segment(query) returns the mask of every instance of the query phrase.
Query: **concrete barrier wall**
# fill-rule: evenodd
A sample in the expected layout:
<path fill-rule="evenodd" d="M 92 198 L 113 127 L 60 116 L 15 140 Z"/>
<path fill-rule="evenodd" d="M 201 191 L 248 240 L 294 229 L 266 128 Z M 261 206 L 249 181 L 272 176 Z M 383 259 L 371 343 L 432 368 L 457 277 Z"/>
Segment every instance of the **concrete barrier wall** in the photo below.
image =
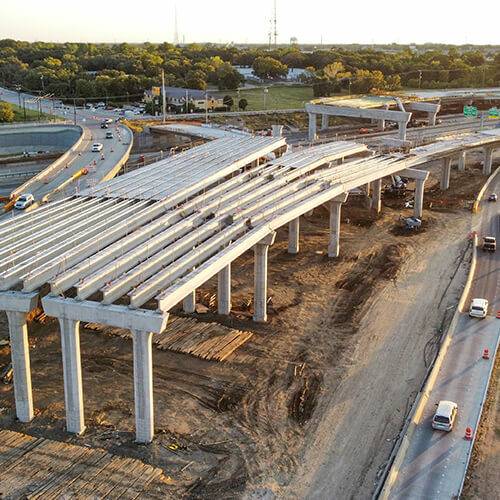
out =
<path fill-rule="evenodd" d="M 11 193 L 11 197 L 19 196 L 22 192 L 29 192 L 32 187 L 33 186 L 42 182 L 49 177 L 58 173 L 64 166 L 68 158 L 78 149 L 86 134 L 89 135 L 89 132 L 81 126 L 72 126 L 73 129 L 78 130 L 79 133 L 72 145 L 70 144 L 67 151 L 44 170 L 17 188 Z"/>

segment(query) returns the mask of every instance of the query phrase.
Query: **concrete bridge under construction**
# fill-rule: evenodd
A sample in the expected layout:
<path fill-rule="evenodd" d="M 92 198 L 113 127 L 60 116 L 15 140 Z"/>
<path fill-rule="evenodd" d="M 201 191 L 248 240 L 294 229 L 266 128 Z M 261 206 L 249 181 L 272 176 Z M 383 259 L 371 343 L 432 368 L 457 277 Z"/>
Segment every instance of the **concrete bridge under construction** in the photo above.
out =
<path fill-rule="evenodd" d="M 17 417 L 25 423 L 34 417 L 26 315 L 41 302 L 45 313 L 59 320 L 61 334 L 67 431 L 81 434 L 85 428 L 79 333 L 79 321 L 88 321 L 132 330 L 133 344 L 136 441 L 146 443 L 152 441 L 154 427 L 153 404 L 152 335 L 165 329 L 171 309 L 182 302 L 185 312 L 195 312 L 195 290 L 213 277 L 218 276 L 218 313 L 225 316 L 231 312 L 231 264 L 250 248 L 254 250 L 254 320 L 260 322 L 267 320 L 267 278 L 269 245 L 273 245 L 278 228 L 289 224 L 289 253 L 299 253 L 300 216 L 325 203 L 330 207 L 328 255 L 333 259 L 339 255 L 341 208 L 351 190 L 362 187 L 371 193 L 372 210 L 381 210 L 382 178 L 396 174 L 416 180 L 414 215 L 422 216 L 425 183 L 429 175 L 424 164 L 437 159 L 443 162 L 441 188 L 447 189 L 452 159 L 459 158 L 459 168 L 465 168 L 467 150 L 485 148 L 484 173 L 489 176 L 494 149 L 500 147 L 500 131 L 474 134 L 416 149 L 405 155 L 376 155 L 363 144 L 340 141 L 291 151 L 282 137 L 224 137 L 106 182 L 65 199 L 47 204 L 37 210 L 0 224 L 0 309 L 7 311 L 10 332 Z"/>

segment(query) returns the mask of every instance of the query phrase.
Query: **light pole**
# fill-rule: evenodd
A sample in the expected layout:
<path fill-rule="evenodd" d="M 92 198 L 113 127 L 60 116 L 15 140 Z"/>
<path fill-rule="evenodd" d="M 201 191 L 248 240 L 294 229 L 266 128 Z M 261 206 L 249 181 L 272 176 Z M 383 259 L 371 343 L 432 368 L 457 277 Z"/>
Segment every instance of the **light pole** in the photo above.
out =
<path fill-rule="evenodd" d="M 419 89 L 421 88 L 422 76 L 422 71 L 420 70 L 418 71 L 419 75 L 419 85 L 418 83 Z"/>
<path fill-rule="evenodd" d="M 206 91 L 205 92 L 205 123 L 208 124 L 208 95 Z"/>
<path fill-rule="evenodd" d="M 268 109 L 267 108 L 266 103 L 267 95 L 269 91 L 267 87 L 264 87 L 263 92 L 263 96 L 264 110 Z"/>
<path fill-rule="evenodd" d="M 45 93 L 44 82 L 44 75 L 41 75 L 40 77 L 42 89 L 42 92 Z"/>

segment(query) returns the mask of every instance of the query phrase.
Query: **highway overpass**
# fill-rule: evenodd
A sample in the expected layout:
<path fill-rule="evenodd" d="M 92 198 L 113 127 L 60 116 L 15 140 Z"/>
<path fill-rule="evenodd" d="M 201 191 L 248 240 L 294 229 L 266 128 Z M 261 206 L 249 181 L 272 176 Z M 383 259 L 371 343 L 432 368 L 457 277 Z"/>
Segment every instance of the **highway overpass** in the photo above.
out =
<path fill-rule="evenodd" d="M 79 321 L 89 321 L 130 329 L 133 335 L 136 418 L 136 437 L 139 442 L 149 442 L 153 437 L 152 361 L 151 342 L 153 332 L 161 332 L 167 324 L 170 310 L 181 302 L 186 312 L 194 312 L 194 291 L 214 276 L 218 276 L 218 305 L 220 314 L 227 315 L 231 309 L 231 263 L 249 249 L 254 250 L 254 321 L 267 321 L 267 254 L 278 228 L 289 224 L 289 253 L 299 252 L 300 216 L 325 203 L 330 209 L 328 256 L 339 256 L 340 219 L 341 207 L 351 190 L 371 184 L 372 207 L 380 211 L 382 177 L 397 174 L 416 179 L 415 213 L 421 213 L 427 171 L 414 168 L 430 161 L 428 151 L 406 155 L 373 155 L 364 144 L 342 141 L 291 151 L 282 137 L 240 137 L 221 138 L 109 181 L 10 221 L 0 222 L 0 234 L 3 244 L 0 254 L 0 308 L 7 311 L 12 344 L 17 416 L 23 422 L 33 418 L 26 316 L 36 305 L 43 289 L 42 305 L 46 313 L 59 319 L 62 341 L 67 427 L 69 432 L 82 433 L 85 427 L 79 344 Z M 500 135 L 476 138 L 462 148 L 482 147 L 484 140 L 491 148 L 500 144 Z"/>

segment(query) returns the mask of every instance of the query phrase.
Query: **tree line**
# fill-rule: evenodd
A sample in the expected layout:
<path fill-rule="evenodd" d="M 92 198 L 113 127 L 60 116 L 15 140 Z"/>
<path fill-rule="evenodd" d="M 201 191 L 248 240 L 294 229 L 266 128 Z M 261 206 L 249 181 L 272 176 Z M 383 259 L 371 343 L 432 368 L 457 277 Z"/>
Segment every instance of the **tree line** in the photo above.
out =
<path fill-rule="evenodd" d="M 363 47 L 358 48 L 338 47 L 323 49 L 302 50 L 297 46 L 279 47 L 273 50 L 262 47 L 245 47 L 191 44 L 186 46 L 176 46 L 169 43 L 118 44 L 66 43 L 27 42 L 5 39 L 0 41 L 0 83 L 13 88 L 19 87 L 26 91 L 49 93 L 58 97 L 95 98 L 117 102 L 129 99 L 139 99 L 144 90 L 159 85 L 161 71 L 164 70 L 166 85 L 204 90 L 208 87 L 229 90 L 235 89 L 243 83 L 243 78 L 234 66 L 252 67 L 256 76 L 264 80 L 280 80 L 287 75 L 289 68 L 303 68 L 302 82 L 314 85 L 315 95 L 327 95 L 349 88 L 353 93 L 390 90 L 401 88 L 444 88 L 500 85 L 500 52 L 497 47 L 468 48 L 463 50 L 453 47 L 433 47 L 427 50 L 404 47 L 397 50 L 381 50 Z"/>

